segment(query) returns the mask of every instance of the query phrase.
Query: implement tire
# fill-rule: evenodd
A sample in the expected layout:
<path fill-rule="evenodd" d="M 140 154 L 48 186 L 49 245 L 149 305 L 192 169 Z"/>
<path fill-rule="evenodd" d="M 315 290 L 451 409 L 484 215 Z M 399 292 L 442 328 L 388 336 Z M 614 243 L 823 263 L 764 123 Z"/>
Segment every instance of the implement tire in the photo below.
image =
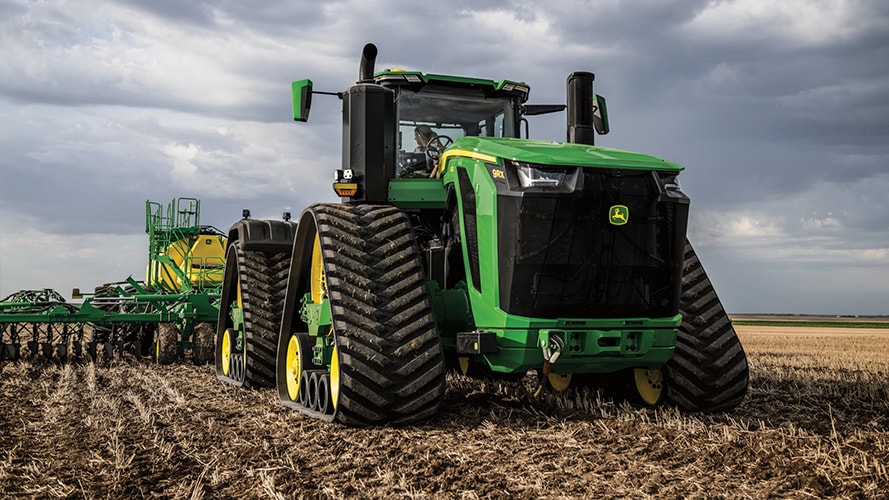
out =
<path fill-rule="evenodd" d="M 175 324 L 171 323 L 159 323 L 157 329 L 155 336 L 155 360 L 157 364 L 166 365 L 175 362 L 179 354 L 179 333 Z"/>
<path fill-rule="evenodd" d="M 204 365 L 213 361 L 214 357 L 214 337 L 215 331 L 213 325 L 205 322 L 195 324 L 192 336 L 192 362 L 196 365 Z"/>
<path fill-rule="evenodd" d="M 685 410 L 711 412 L 726 411 L 737 407 L 746 395 L 749 381 L 749 370 L 745 353 L 728 317 L 712 285 L 691 244 L 687 240 L 685 250 L 683 282 L 680 310 L 683 318 L 678 334 L 674 355 L 665 367 L 668 400 Z"/>

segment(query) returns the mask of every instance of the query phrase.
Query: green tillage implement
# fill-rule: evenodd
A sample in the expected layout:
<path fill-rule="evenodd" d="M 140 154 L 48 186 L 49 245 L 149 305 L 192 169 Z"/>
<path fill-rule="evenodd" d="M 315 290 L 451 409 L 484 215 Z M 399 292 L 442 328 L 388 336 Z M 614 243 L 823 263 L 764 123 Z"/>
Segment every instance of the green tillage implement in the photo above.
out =
<path fill-rule="evenodd" d="M 124 281 L 102 285 L 89 295 L 75 289 L 73 295 L 81 303 L 69 303 L 56 291 L 49 289 L 19 291 L 0 301 L 0 360 L 13 361 L 23 357 L 39 357 L 57 360 L 111 358 L 114 353 L 128 352 L 137 357 L 151 357 L 160 363 L 170 363 L 190 349 L 194 363 L 203 364 L 212 361 L 213 325 L 218 315 L 219 289 L 224 263 L 218 254 L 225 248 L 225 238 L 217 229 L 199 225 L 200 201 L 188 198 L 178 198 L 165 207 L 146 201 L 146 230 L 150 245 L 147 283 L 129 277 Z"/>

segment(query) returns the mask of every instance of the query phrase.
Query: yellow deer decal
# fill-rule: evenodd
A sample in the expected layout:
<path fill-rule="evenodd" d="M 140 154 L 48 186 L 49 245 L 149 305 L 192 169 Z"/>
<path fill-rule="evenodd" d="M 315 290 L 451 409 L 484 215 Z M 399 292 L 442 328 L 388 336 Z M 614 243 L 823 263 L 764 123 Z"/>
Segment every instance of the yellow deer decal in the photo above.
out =
<path fill-rule="evenodd" d="M 615 205 L 611 207 L 609 217 L 609 222 L 613 225 L 625 225 L 628 221 L 628 208 L 623 205 Z"/>

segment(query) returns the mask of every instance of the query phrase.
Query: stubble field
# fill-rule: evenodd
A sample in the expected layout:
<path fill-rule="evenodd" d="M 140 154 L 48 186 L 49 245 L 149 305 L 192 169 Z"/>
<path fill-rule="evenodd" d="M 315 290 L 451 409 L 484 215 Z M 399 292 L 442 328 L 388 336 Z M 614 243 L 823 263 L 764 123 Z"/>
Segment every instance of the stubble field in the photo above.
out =
<path fill-rule="evenodd" d="M 423 427 L 355 429 L 313 421 L 278 405 L 274 390 L 242 391 L 217 383 L 211 366 L 159 366 L 123 360 L 97 366 L 19 362 L 0 364 L 0 491 L 4 497 L 71 498 L 195 498 L 541 498 L 622 497 L 746 498 L 793 497 L 886 498 L 889 494 L 889 329 L 738 325 L 737 329 L 751 366 L 750 392 L 741 406 L 729 414 L 683 414 L 672 408 L 635 409 L 588 389 L 532 397 L 533 375 L 514 383 L 485 381 L 449 374 L 445 405 L 439 415 Z"/>

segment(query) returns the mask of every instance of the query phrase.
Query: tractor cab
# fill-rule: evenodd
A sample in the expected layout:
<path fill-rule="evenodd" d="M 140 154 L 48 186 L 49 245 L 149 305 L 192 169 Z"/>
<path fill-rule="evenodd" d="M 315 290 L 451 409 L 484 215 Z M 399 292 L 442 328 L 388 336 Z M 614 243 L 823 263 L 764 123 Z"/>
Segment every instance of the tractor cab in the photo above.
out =
<path fill-rule="evenodd" d="M 397 155 L 396 178 L 423 178 L 432 177 L 442 152 L 463 137 L 518 137 L 518 126 L 521 106 L 527 98 L 528 88 L 525 84 L 506 81 L 496 81 L 408 72 L 397 70 L 385 70 L 374 75 L 374 82 L 394 91 L 395 116 L 398 126 L 396 134 Z"/>
<path fill-rule="evenodd" d="M 476 138 L 519 139 L 523 117 L 567 110 L 568 114 L 567 142 L 592 145 L 596 134 L 609 133 L 605 99 L 593 93 L 593 73 L 575 72 L 568 77 L 568 104 L 542 105 L 526 105 L 530 89 L 526 83 L 507 80 L 492 80 L 389 69 L 373 72 L 377 48 L 370 43 L 363 52 L 358 81 L 343 92 L 336 93 L 315 91 L 311 79 L 300 80 L 292 83 L 294 120 L 307 122 L 313 94 L 335 95 L 343 99 L 343 167 L 335 172 L 334 190 L 346 202 L 390 203 L 404 209 L 444 208 L 445 192 L 440 181 L 427 181 L 442 176 L 444 150 L 449 149 L 483 158 L 491 158 L 482 152 L 489 144 L 478 142 Z"/>

